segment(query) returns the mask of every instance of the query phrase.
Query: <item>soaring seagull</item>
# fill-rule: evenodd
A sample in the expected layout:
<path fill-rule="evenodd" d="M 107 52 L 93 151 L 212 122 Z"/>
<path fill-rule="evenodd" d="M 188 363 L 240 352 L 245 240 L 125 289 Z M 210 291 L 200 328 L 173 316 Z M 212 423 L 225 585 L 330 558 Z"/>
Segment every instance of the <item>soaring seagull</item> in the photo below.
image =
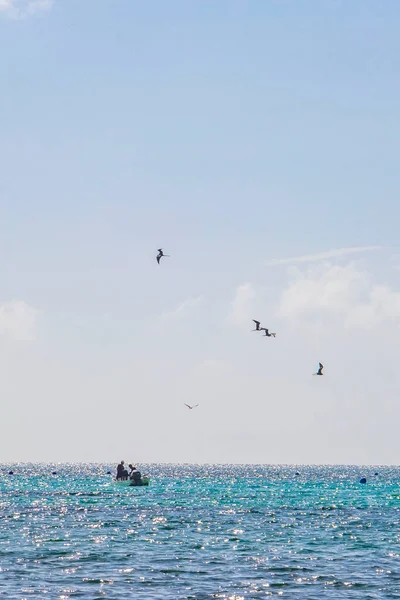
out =
<path fill-rule="evenodd" d="M 255 324 L 255 329 L 251 330 L 254 331 L 260 331 L 260 322 L 256 320 L 253 319 L 253 321 Z"/>
<path fill-rule="evenodd" d="M 270 337 L 276 337 L 276 333 L 269 333 L 269 329 L 263 327 L 259 329 L 265 331 L 265 336 Z"/>
<path fill-rule="evenodd" d="M 160 259 L 163 257 L 168 256 L 170 255 L 165 255 L 162 249 L 160 247 L 158 250 L 158 256 L 157 254 L 156 259 L 158 263 L 159 265 L 160 263 Z"/>
<path fill-rule="evenodd" d="M 183 404 L 186 406 L 190 409 L 192 409 L 200 405 L 197 404 L 192 406 L 185 403 Z"/>
<path fill-rule="evenodd" d="M 319 376 L 323 375 L 322 371 L 324 367 L 322 363 L 319 362 L 319 368 L 316 374 L 315 372 L 314 375 L 318 375 Z"/>

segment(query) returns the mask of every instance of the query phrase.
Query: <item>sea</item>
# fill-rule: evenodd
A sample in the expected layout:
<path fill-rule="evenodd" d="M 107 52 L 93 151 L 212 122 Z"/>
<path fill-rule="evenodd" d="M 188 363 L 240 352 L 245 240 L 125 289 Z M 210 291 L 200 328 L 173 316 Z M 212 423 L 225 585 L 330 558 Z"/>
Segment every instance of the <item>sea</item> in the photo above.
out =
<path fill-rule="evenodd" d="M 150 476 L 150 487 L 118 487 L 108 472 L 115 473 L 116 465 L 100 464 L 1 464 L 0 469 L 0 597 L 10 600 L 39 599 L 87 599 L 204 600 L 213 599 L 246 600 L 270 597 L 299 600 L 335 600 L 400 599 L 400 467 L 366 466 L 184 465 L 152 464 L 137 465 L 142 474 Z"/>

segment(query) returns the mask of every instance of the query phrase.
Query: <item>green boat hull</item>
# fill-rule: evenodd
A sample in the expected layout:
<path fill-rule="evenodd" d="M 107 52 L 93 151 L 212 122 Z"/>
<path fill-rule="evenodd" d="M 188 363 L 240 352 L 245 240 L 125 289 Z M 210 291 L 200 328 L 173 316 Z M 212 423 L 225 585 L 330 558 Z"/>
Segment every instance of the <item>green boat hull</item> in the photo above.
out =
<path fill-rule="evenodd" d="M 136 483 L 135 481 L 131 480 L 117 480 L 115 479 L 113 480 L 116 485 L 123 487 L 137 487 L 148 486 L 150 481 L 149 477 L 143 477 L 140 483 Z"/>

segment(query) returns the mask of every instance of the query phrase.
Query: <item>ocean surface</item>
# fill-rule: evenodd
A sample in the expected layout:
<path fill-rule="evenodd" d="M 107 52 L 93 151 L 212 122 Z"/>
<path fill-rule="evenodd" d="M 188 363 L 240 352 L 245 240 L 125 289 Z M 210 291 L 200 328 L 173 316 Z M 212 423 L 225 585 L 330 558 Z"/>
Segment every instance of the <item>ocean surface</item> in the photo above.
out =
<path fill-rule="evenodd" d="M 141 472 L 151 476 L 150 487 L 120 488 L 106 471 L 115 471 L 115 465 L 64 465 L 2 464 L 0 468 L 0 597 L 7 599 L 127 599 L 215 599 L 244 600 L 270 597 L 313 600 L 330 599 L 400 599 L 400 468 L 378 467 L 348 467 L 139 465 Z M 367 478 L 366 486 L 359 483 L 362 476 Z"/>

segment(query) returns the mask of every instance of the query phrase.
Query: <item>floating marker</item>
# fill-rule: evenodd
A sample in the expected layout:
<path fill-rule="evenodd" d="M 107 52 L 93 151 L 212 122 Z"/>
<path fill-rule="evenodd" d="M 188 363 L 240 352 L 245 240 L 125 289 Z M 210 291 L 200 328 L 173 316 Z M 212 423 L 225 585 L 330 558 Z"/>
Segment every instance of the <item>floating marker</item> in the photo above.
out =
<path fill-rule="evenodd" d="M 14 474 L 13 471 L 8 471 L 10 472 L 7 474 L 12 475 Z"/>
<path fill-rule="evenodd" d="M 366 484 L 367 482 L 367 481 L 365 477 L 364 477 L 360 479 L 360 483 L 362 484 Z"/>

